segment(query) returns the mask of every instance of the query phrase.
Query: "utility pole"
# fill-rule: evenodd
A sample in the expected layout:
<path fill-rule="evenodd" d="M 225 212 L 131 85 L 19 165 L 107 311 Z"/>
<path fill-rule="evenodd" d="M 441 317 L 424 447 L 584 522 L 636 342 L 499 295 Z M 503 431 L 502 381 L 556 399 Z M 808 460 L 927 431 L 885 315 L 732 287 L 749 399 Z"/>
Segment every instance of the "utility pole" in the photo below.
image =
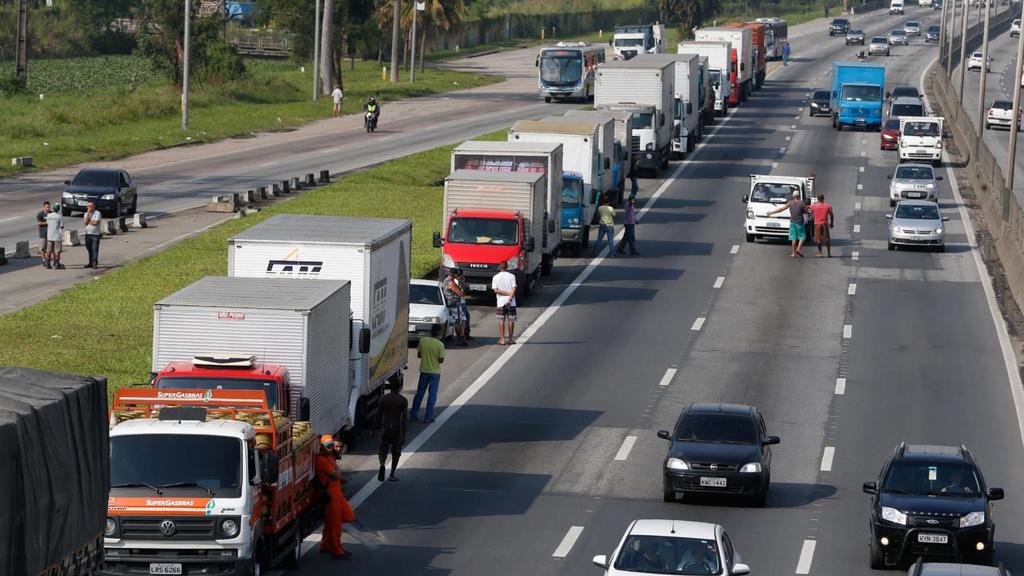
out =
<path fill-rule="evenodd" d="M 399 57 L 398 50 L 398 45 L 400 33 L 400 8 L 401 0 L 393 0 L 393 21 L 392 40 L 391 59 L 390 82 L 397 83 L 399 79 L 398 72 L 398 61 Z"/>
<path fill-rule="evenodd" d="M 20 0 L 18 12 L 16 49 L 16 80 L 18 85 L 24 87 L 27 82 L 27 52 L 28 20 L 28 0 Z"/>
<path fill-rule="evenodd" d="M 955 31 L 956 17 L 956 5 L 955 0 L 943 0 L 945 5 L 946 2 L 953 2 L 950 21 L 949 30 L 947 36 L 949 43 L 947 50 L 947 76 L 952 82 L 953 66 L 952 60 L 953 46 L 953 31 Z M 943 26 L 945 29 L 945 22 L 943 22 Z"/>
<path fill-rule="evenodd" d="M 333 86 L 334 77 L 333 46 L 334 42 L 333 33 L 333 0 L 323 0 L 323 8 L 321 38 L 320 57 L 320 70 L 322 89 L 322 94 L 327 95 L 331 93 Z"/>
<path fill-rule="evenodd" d="M 942 4 L 942 9 L 940 21 L 940 39 L 939 37 L 940 65 L 941 63 L 941 54 L 945 46 L 945 42 L 950 39 L 949 35 L 947 32 L 946 19 L 948 11 L 948 6 L 950 2 L 944 1 Z M 947 58 L 946 65 L 947 71 L 951 64 Z"/>
<path fill-rule="evenodd" d="M 413 18 L 411 36 L 411 61 L 412 65 L 410 71 L 410 82 L 416 82 L 416 70 L 417 66 L 416 61 L 416 44 L 417 28 L 418 12 L 425 9 L 425 3 L 423 3 L 418 0 L 413 0 Z"/>
<path fill-rule="evenodd" d="M 189 129 L 189 110 L 188 108 L 190 64 L 190 34 L 191 4 L 192 0 L 185 0 L 184 27 L 184 43 L 183 66 L 182 89 L 182 131 L 186 133 Z"/>
<path fill-rule="evenodd" d="M 1001 199 L 1002 214 L 1004 221 L 1009 213 L 1009 205 L 1014 183 L 1016 145 L 1018 132 L 1018 120 L 1020 116 L 1020 106 L 1022 71 L 1022 61 L 1024 61 L 1024 34 L 1021 34 L 1018 39 L 1017 53 L 1015 63 L 1015 79 L 1013 91 L 1013 101 L 1008 152 L 1008 165 L 1006 183 L 1006 188 Z"/>
<path fill-rule="evenodd" d="M 966 35 L 968 26 L 967 9 L 966 3 L 961 12 L 961 26 L 960 39 L 961 43 L 960 52 L 960 64 L 959 68 L 960 72 L 960 76 L 958 98 L 958 102 L 962 105 L 964 94 L 964 85 L 966 72 L 965 67 Z"/>
<path fill-rule="evenodd" d="M 313 104 L 318 102 L 320 87 L 320 53 L 321 31 L 321 0 L 315 0 L 314 42 L 313 73 Z"/>
<path fill-rule="evenodd" d="M 991 9 L 986 8 L 985 13 L 983 36 L 982 55 L 982 61 L 983 67 L 981 71 L 978 102 L 977 117 L 977 131 L 979 140 L 979 144 L 983 134 L 984 126 L 984 121 L 985 101 L 987 77 L 988 73 L 985 66 L 988 61 L 989 37 L 989 30 Z M 996 0 L 989 0 L 990 4 Z"/>

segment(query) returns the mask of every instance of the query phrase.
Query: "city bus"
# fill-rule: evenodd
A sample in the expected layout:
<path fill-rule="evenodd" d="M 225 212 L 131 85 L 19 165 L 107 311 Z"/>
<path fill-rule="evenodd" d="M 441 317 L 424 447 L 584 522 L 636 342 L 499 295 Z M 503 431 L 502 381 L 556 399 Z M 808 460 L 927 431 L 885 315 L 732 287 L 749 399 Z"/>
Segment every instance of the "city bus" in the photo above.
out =
<path fill-rule="evenodd" d="M 605 50 L 603 46 L 593 46 L 585 42 L 560 42 L 556 45 L 541 48 L 535 64 L 538 69 L 538 83 L 539 91 L 546 103 L 553 100 L 578 99 L 584 101 L 593 99 L 595 74 L 597 66 L 605 61 Z"/>
<path fill-rule="evenodd" d="M 770 17 L 765 18 L 756 18 L 757 23 L 765 24 L 766 28 L 766 55 L 767 59 L 782 59 L 783 47 L 788 38 L 788 23 L 780 18 Z"/>

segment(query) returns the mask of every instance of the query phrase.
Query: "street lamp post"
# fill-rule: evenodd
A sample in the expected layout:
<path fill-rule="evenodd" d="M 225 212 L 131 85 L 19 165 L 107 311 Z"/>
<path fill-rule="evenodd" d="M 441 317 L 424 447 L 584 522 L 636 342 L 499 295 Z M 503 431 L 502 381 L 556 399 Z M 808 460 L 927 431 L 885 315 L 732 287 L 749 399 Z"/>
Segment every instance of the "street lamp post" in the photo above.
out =
<path fill-rule="evenodd" d="M 190 66 L 190 36 L 191 0 L 184 0 L 184 37 L 183 60 L 182 97 L 182 118 L 181 125 L 183 133 L 189 131 L 189 113 L 188 106 Z"/>
<path fill-rule="evenodd" d="M 313 93 L 312 97 L 314 105 L 318 101 L 320 90 L 320 55 L 321 33 L 321 0 L 315 0 L 314 42 L 313 79 Z"/>
<path fill-rule="evenodd" d="M 982 136 L 984 127 L 985 98 L 987 79 L 987 73 L 986 65 L 988 61 L 990 12 L 986 7 L 983 34 L 982 57 L 982 66 L 980 82 L 977 115 L 977 129 L 979 141 Z M 990 3 L 996 0 L 989 0 Z"/>
<path fill-rule="evenodd" d="M 961 44 L 960 51 L 960 67 L 959 65 L 960 74 L 958 98 L 958 102 L 962 105 L 964 94 L 964 89 L 965 75 L 966 71 L 965 66 L 966 39 L 968 24 L 966 0 L 964 7 L 961 13 L 961 23 L 960 40 Z"/>
<path fill-rule="evenodd" d="M 940 30 L 939 45 L 940 55 L 945 45 L 945 41 L 950 40 L 950 36 L 947 32 L 946 19 L 948 11 L 948 1 L 944 1 L 942 4 L 942 9 L 940 21 Z M 951 64 L 947 58 L 946 65 L 947 70 Z"/>
<path fill-rule="evenodd" d="M 947 37 L 949 41 L 949 45 L 947 47 L 947 75 L 950 80 L 952 80 L 953 68 L 952 58 L 953 50 L 953 31 L 955 30 L 956 18 L 956 0 L 943 0 L 943 2 L 952 2 L 954 6 L 952 6 L 949 30 Z M 942 26 L 946 26 L 944 22 Z"/>
<path fill-rule="evenodd" d="M 413 0 L 413 7 L 411 31 L 411 57 L 410 82 L 415 82 L 416 78 L 416 39 L 418 14 L 420 3 L 418 0 Z"/>

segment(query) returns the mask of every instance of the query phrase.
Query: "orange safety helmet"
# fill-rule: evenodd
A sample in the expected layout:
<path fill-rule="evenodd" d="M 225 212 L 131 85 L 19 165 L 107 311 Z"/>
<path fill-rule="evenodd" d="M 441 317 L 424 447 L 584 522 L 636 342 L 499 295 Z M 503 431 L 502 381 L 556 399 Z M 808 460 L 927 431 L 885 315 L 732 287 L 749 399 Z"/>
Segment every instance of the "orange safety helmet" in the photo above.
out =
<path fill-rule="evenodd" d="M 335 439 L 330 435 L 326 434 L 321 436 L 320 442 L 324 447 L 329 448 L 333 447 L 335 443 Z"/>

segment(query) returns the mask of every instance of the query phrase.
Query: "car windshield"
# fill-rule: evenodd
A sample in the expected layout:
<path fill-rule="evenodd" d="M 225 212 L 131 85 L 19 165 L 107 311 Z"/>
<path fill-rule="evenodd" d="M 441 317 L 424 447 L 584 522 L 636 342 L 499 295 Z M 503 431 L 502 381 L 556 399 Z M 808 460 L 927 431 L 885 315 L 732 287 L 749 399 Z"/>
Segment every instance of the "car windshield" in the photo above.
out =
<path fill-rule="evenodd" d="M 997 101 L 999 100 L 993 102 L 992 107 L 993 109 L 1008 110 L 1012 110 L 1012 102 L 1008 101 Z"/>
<path fill-rule="evenodd" d="M 792 184 L 776 184 L 764 183 L 758 182 L 754 187 L 750 195 L 750 202 L 761 202 L 777 204 L 782 204 L 789 200 L 794 192 L 799 192 L 799 187 Z"/>
<path fill-rule="evenodd" d="M 914 21 L 909 21 L 904 25 L 907 27 L 913 28 L 917 28 L 919 27 L 919 23 Z"/>
<path fill-rule="evenodd" d="M 893 36 L 904 36 L 905 32 L 902 30 L 893 30 L 890 35 Z"/>
<path fill-rule="evenodd" d="M 271 380 L 250 378 L 210 377 L 170 376 L 161 376 L 156 383 L 157 389 L 186 390 L 261 390 L 265 392 L 268 402 L 273 410 L 277 408 L 277 383 Z"/>
<path fill-rule="evenodd" d="M 940 220 L 941 218 L 938 207 L 934 205 L 903 204 L 901 203 L 896 210 L 895 218 L 902 219 L 927 220 Z"/>
<path fill-rule="evenodd" d="M 883 37 L 874 37 L 871 41 L 872 44 L 887 44 L 887 39 Z"/>
<path fill-rule="evenodd" d="M 410 304 L 441 305 L 443 304 L 441 293 L 439 287 L 435 284 L 410 284 Z"/>
<path fill-rule="evenodd" d="M 939 26 L 931 26 L 928 28 L 928 32 L 931 33 L 936 34 L 940 33 L 941 29 Z"/>
<path fill-rule="evenodd" d="M 977 475 L 972 467 L 958 463 L 895 462 L 889 470 L 883 483 L 883 492 L 925 496 L 929 495 L 962 496 L 977 497 L 981 492 Z"/>
<path fill-rule="evenodd" d="M 922 106 L 917 104 L 894 104 L 890 111 L 890 116 L 924 116 L 924 111 Z"/>
<path fill-rule="evenodd" d="M 467 218 L 457 217 L 452 219 L 449 230 L 448 242 L 457 244 L 496 245 L 515 245 L 518 241 L 518 225 L 516 220 L 485 218 Z"/>
<path fill-rule="evenodd" d="M 649 535 L 628 535 L 614 563 L 614 569 L 631 573 L 687 575 L 713 575 L 721 573 L 718 547 L 715 540 Z"/>
<path fill-rule="evenodd" d="M 848 102 L 881 102 L 881 89 L 879 86 L 845 85 L 842 88 L 842 100 Z"/>
<path fill-rule="evenodd" d="M 813 99 L 816 101 L 828 101 L 830 98 L 830 93 L 827 91 L 817 91 L 813 93 Z"/>
<path fill-rule="evenodd" d="M 884 126 L 884 130 L 889 131 L 899 131 L 900 123 L 898 119 L 891 119 L 886 122 Z"/>
<path fill-rule="evenodd" d="M 852 36 L 859 35 L 863 35 L 863 31 L 858 29 L 850 29 L 847 34 L 848 35 Z"/>
<path fill-rule="evenodd" d="M 113 187 L 117 187 L 119 176 L 117 172 L 102 170 L 83 170 L 76 175 L 73 181 L 73 185 L 82 186 Z"/>
<path fill-rule="evenodd" d="M 187 493 L 215 496 L 219 498 L 238 498 L 241 494 L 242 442 L 235 438 L 219 436 L 184 434 L 143 435 L 117 436 L 110 439 L 110 483 L 112 488 L 152 487 L 163 490 L 183 490 Z"/>
<path fill-rule="evenodd" d="M 849 26 L 849 21 L 844 19 L 837 19 L 833 20 L 833 26 Z"/>
<path fill-rule="evenodd" d="M 718 443 L 752 445 L 757 443 L 757 437 L 752 418 L 747 415 L 736 415 L 713 413 L 691 413 L 684 418 L 676 431 L 676 439 L 682 441 Z"/>
<path fill-rule="evenodd" d="M 563 179 L 561 199 L 563 205 L 568 205 L 575 206 L 579 204 L 582 197 L 583 189 L 583 184 L 581 180 L 577 179 Z"/>
<path fill-rule="evenodd" d="M 939 127 L 937 123 L 927 122 L 905 122 L 902 132 L 904 136 L 939 137 Z"/>
<path fill-rule="evenodd" d="M 933 172 L 931 168 L 926 166 L 901 166 L 897 168 L 895 175 L 895 179 L 902 180 L 933 180 L 934 178 Z"/>
<path fill-rule="evenodd" d="M 983 56 L 981 52 L 974 52 L 976 53 L 972 53 L 971 58 L 980 60 L 982 57 Z"/>

